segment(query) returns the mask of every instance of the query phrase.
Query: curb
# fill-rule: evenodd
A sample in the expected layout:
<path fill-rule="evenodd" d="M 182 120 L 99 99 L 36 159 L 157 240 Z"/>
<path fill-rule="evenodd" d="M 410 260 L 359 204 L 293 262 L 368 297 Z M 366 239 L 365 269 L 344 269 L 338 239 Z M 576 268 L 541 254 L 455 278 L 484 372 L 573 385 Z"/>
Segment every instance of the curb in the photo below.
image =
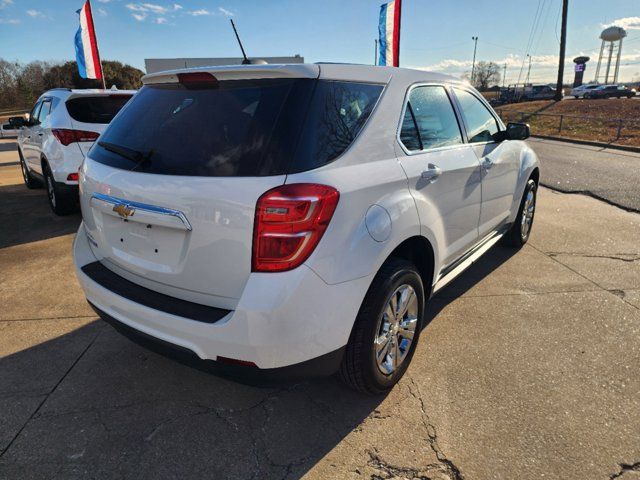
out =
<path fill-rule="evenodd" d="M 532 138 L 536 138 L 550 140 L 559 141 L 561 142 L 578 144 L 617 150 L 627 151 L 631 152 L 640 153 L 640 147 L 613 144 L 602 142 L 583 140 L 576 139 L 572 139 L 564 137 L 549 136 L 543 135 L 531 135 Z"/>

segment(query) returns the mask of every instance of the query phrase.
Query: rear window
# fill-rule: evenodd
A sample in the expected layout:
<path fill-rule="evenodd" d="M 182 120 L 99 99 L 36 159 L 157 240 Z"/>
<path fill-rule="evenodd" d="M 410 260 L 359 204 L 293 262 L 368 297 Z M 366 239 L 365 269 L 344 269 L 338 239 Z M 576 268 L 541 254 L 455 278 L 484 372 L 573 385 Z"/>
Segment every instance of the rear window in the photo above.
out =
<path fill-rule="evenodd" d="M 114 123 L 110 125 L 90 153 L 92 160 L 118 168 L 158 174 L 197 176 L 257 176 L 278 175 L 317 168 L 335 159 L 349 147 L 367 120 L 382 90 L 382 86 L 348 82 L 339 82 L 309 79 L 220 80 L 215 87 L 196 89 L 179 84 L 148 85 L 143 87 Z"/>
<path fill-rule="evenodd" d="M 118 95 L 100 96 L 93 97 L 85 96 L 73 98 L 66 102 L 67 109 L 72 119 L 83 123 L 108 124 L 127 102 L 131 97 L 131 95 L 119 94 Z"/>

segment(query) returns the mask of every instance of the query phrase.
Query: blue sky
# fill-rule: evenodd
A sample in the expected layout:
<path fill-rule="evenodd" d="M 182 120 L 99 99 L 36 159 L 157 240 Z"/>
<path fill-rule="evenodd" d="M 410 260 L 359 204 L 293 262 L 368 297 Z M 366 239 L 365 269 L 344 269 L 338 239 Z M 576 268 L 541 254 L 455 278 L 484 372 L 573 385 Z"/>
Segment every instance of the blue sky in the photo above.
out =
<path fill-rule="evenodd" d="M 229 22 L 230 15 L 236 21 L 249 56 L 281 56 L 299 53 L 309 62 L 324 61 L 372 63 L 380 0 L 323 0 L 319 1 L 271 0 L 174 0 L 168 1 L 92 0 L 97 33 L 102 58 L 122 61 L 143 69 L 145 57 L 217 57 L 240 56 Z M 435 70 L 458 75 L 470 70 L 473 48 L 472 35 L 479 36 L 477 60 L 489 60 L 508 65 L 507 81 L 515 81 L 519 74 L 536 17 L 538 21 L 528 52 L 532 55 L 532 81 L 554 81 L 558 50 L 560 0 L 404 0 L 400 65 Z M 82 6 L 84 0 L 0 0 L 0 58 L 25 62 L 36 59 L 51 60 L 74 59 L 73 37 L 77 28 L 76 10 Z M 614 23 L 627 27 L 628 35 L 623 48 L 622 81 L 640 80 L 640 2 L 636 0 L 570 0 L 567 82 L 573 77 L 571 59 L 580 53 L 592 56 L 586 76 L 593 75 L 600 43 L 598 36 L 603 26 Z"/>

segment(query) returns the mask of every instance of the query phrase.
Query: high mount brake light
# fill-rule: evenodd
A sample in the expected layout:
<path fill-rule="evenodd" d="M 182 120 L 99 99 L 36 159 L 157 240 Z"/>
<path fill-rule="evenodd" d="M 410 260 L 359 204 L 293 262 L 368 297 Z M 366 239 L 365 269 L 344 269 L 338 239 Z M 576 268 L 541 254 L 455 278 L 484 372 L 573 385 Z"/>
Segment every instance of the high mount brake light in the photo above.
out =
<path fill-rule="evenodd" d="M 179 83 L 183 85 L 188 88 L 216 88 L 218 85 L 218 81 L 216 77 L 210 73 L 206 72 L 194 72 L 190 73 L 178 73 L 177 75 Z"/>
<path fill-rule="evenodd" d="M 52 129 L 52 133 L 54 136 L 62 145 L 67 146 L 72 143 L 79 142 L 93 142 L 99 137 L 99 133 L 88 131 L 77 130 L 69 129 Z"/>
<path fill-rule="evenodd" d="M 259 198 L 256 207 L 253 244 L 252 271 L 261 272 L 273 272 L 290 270 L 299 266 L 310 256 L 322 237 L 333 215 L 339 199 L 339 192 L 333 187 L 316 184 L 290 184 L 277 187 L 268 191 Z"/>

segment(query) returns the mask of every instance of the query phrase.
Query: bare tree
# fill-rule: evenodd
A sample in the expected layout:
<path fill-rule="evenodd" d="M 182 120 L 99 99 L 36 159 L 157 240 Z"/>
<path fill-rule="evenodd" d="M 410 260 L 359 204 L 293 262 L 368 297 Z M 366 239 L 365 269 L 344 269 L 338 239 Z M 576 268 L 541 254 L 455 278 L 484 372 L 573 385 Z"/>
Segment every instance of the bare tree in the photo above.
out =
<path fill-rule="evenodd" d="M 501 80 L 500 67 L 494 62 L 481 61 L 476 64 L 474 74 L 473 84 L 478 90 L 483 91 L 494 85 L 499 85 Z M 463 77 L 471 81 L 469 74 L 467 72 Z"/>

